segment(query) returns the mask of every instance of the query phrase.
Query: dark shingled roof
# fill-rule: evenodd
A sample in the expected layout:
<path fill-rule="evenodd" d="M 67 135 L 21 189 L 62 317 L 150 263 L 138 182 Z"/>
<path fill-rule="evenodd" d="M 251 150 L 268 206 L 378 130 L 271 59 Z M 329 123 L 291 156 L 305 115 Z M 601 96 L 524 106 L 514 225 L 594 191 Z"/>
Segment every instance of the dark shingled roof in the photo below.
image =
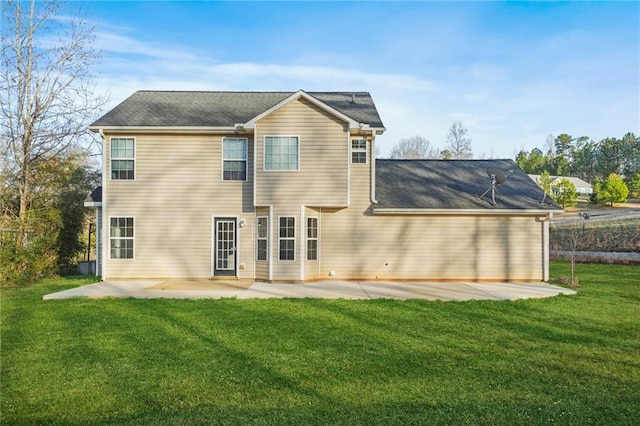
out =
<path fill-rule="evenodd" d="M 483 198 L 477 198 L 492 185 L 486 171 L 487 167 L 493 167 L 505 172 L 512 170 L 503 184 L 498 186 L 495 209 L 534 210 L 556 210 L 560 208 L 547 197 L 543 203 L 544 192 L 511 160 L 376 160 L 376 196 L 378 203 L 374 208 L 405 209 L 494 209 L 491 203 L 491 191 Z"/>
<path fill-rule="evenodd" d="M 85 200 L 85 202 L 102 202 L 102 186 L 98 186 L 98 187 L 94 189 L 91 193 Z"/>
<path fill-rule="evenodd" d="M 245 123 L 281 102 L 296 92 L 211 92 L 189 91 L 137 91 L 90 126 L 95 127 L 105 126 L 150 127 L 164 126 L 175 127 L 209 127 L 232 126 L 241 123 Z M 368 124 L 372 127 L 384 127 L 369 92 L 307 92 L 313 97 L 358 122 Z"/>

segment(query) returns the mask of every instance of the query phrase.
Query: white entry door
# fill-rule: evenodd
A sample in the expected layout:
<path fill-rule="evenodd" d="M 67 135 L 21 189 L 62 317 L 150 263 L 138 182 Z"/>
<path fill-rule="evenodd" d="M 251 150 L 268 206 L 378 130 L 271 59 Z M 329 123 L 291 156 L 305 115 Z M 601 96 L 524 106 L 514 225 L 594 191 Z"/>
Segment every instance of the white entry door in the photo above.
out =
<path fill-rule="evenodd" d="M 237 243 L 236 218 L 214 218 L 214 239 L 213 268 L 214 276 L 237 276 Z"/>

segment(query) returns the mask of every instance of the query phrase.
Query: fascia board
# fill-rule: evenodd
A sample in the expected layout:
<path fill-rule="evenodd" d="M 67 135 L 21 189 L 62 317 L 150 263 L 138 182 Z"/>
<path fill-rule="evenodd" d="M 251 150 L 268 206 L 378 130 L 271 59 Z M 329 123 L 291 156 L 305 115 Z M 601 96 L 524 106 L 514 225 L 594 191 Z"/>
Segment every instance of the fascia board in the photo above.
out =
<path fill-rule="evenodd" d="M 84 206 L 87 207 L 102 207 L 102 202 L 84 202 Z"/>
<path fill-rule="evenodd" d="M 373 213 L 379 215 L 457 215 L 472 215 L 509 216 L 530 216 L 551 215 L 555 212 L 560 212 L 561 210 L 524 209 L 519 210 L 513 209 L 411 209 L 389 208 L 375 208 L 374 206 Z"/>
<path fill-rule="evenodd" d="M 101 130 L 104 132 L 115 133 L 148 133 L 146 134 L 179 133 L 204 134 L 207 133 L 253 133 L 248 129 L 245 131 L 240 131 L 234 126 L 204 127 L 172 126 L 168 127 L 148 126 L 140 127 L 142 126 L 90 126 L 89 131 L 98 132 Z"/>
<path fill-rule="evenodd" d="M 248 121 L 244 124 L 245 128 L 255 128 L 256 122 L 267 116 L 291 102 L 302 97 L 317 106 L 335 116 L 348 123 L 349 123 L 350 128 L 356 128 L 360 126 L 360 124 L 349 117 L 301 90 L 298 91 L 277 104 Z"/>

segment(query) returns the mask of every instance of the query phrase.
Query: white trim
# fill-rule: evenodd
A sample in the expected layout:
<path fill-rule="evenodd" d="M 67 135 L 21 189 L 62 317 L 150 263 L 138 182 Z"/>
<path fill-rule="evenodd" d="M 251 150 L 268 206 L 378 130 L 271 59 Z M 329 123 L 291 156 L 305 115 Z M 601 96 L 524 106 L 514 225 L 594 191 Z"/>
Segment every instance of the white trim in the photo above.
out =
<path fill-rule="evenodd" d="M 256 262 L 268 262 L 270 258 L 269 253 L 269 238 L 270 234 L 269 223 L 269 217 L 265 215 L 256 216 L 256 227 L 255 238 L 256 250 L 255 254 L 256 258 Z M 266 259 L 263 260 L 258 258 L 259 248 L 258 242 L 263 239 L 266 241 Z M 259 233 L 260 227 L 259 229 L 258 223 L 260 219 L 265 219 L 267 231 L 266 238 L 260 238 Z"/>
<path fill-rule="evenodd" d="M 86 202 L 85 200 L 84 205 L 84 207 L 102 207 L 102 202 Z"/>
<path fill-rule="evenodd" d="M 369 157 L 368 153 L 370 144 L 366 136 L 352 136 L 350 139 L 350 145 L 349 143 L 350 151 L 349 159 L 351 165 L 365 165 L 369 164 Z M 357 162 L 353 162 L 353 155 L 354 151 L 356 153 L 360 153 L 365 152 L 365 163 Z M 363 139 L 365 143 L 365 147 L 364 150 L 360 148 L 354 150 L 353 145 L 353 141 L 362 141 Z"/>
<path fill-rule="evenodd" d="M 350 195 L 351 189 L 351 139 L 349 133 L 350 132 L 346 132 L 347 140 L 347 146 L 348 150 L 346 168 L 347 172 L 346 193 L 346 202 L 347 206 L 350 206 L 351 194 Z"/>
<path fill-rule="evenodd" d="M 547 281 L 550 279 L 549 264 L 549 241 L 550 243 L 549 234 L 549 230 L 550 220 L 553 214 L 554 213 L 550 213 L 547 217 L 542 223 L 543 229 L 543 243 L 542 241 L 543 247 L 543 281 Z"/>
<path fill-rule="evenodd" d="M 107 220 L 107 216 L 106 189 L 106 185 L 108 181 L 107 174 L 107 154 L 106 152 L 107 138 L 102 129 L 97 129 L 102 141 L 102 165 L 101 182 L 102 192 L 101 197 L 103 205 L 101 210 L 102 228 L 101 230 L 102 234 L 102 246 L 100 260 L 101 262 L 100 269 L 96 263 L 96 271 L 100 270 L 103 282 L 105 280 L 107 267 L 106 266 L 107 254 L 108 250 L 106 240 L 107 240 L 106 235 L 108 227 L 106 226 Z"/>
<path fill-rule="evenodd" d="M 552 212 L 548 210 L 524 209 L 520 210 L 498 209 L 412 209 L 390 208 L 375 208 L 374 206 L 373 213 L 379 215 L 465 215 L 474 215 L 497 216 L 511 215 L 512 216 L 536 216 L 547 215 Z"/>
<path fill-rule="evenodd" d="M 300 209 L 300 247 L 299 249 L 300 251 L 298 259 L 299 259 L 299 277 L 300 281 L 304 281 L 305 277 L 305 265 L 306 257 L 305 253 L 306 249 L 306 242 L 303 243 L 305 237 L 306 239 L 306 232 L 304 231 L 306 227 L 305 206 L 301 204 Z"/>
<path fill-rule="evenodd" d="M 135 260 L 136 250 L 137 245 L 136 238 L 136 217 L 132 215 L 113 215 L 108 217 L 108 221 L 106 227 L 108 231 L 108 259 L 116 261 L 130 261 Z M 114 238 L 126 240 L 133 240 L 132 258 L 113 258 L 111 254 L 111 239 L 112 239 L 110 230 L 111 230 L 111 218 L 118 218 L 129 219 L 129 218 L 133 219 L 133 237 L 112 237 Z"/>
<path fill-rule="evenodd" d="M 301 148 L 301 139 L 299 135 L 263 135 L 263 151 L 262 155 L 263 159 L 263 171 L 268 173 L 273 172 L 297 172 L 301 170 L 301 160 L 300 156 Z M 288 169 L 282 170 L 278 169 L 266 170 L 266 138 L 297 138 L 297 169 Z"/>
<path fill-rule="evenodd" d="M 273 241 L 274 237 L 268 239 L 268 280 L 271 281 L 273 280 Z M 269 229 L 273 236 L 273 205 L 269 205 L 269 213 L 268 211 L 269 219 Z"/>
<path fill-rule="evenodd" d="M 229 136 L 221 138 L 221 182 L 247 182 L 249 177 L 249 151 L 248 138 L 244 137 L 236 137 Z M 243 140 L 245 143 L 246 159 L 224 159 L 224 143 L 226 139 L 233 140 Z M 245 161 L 246 170 L 245 173 L 245 180 L 233 179 L 224 179 L 224 161 Z"/>
<path fill-rule="evenodd" d="M 255 128 L 257 121 L 258 121 L 276 111 L 289 103 L 302 97 L 315 105 L 348 123 L 350 128 L 358 128 L 360 124 L 351 118 L 321 101 L 301 90 L 299 90 L 282 101 L 265 111 L 259 114 L 244 124 L 245 128 Z"/>
<path fill-rule="evenodd" d="M 378 203 L 376 197 L 376 186 L 375 182 L 376 176 L 375 171 L 376 167 L 375 150 L 375 134 L 372 134 L 372 137 L 370 145 L 370 153 L 371 157 L 370 166 L 370 199 L 373 205 Z"/>
<path fill-rule="evenodd" d="M 109 136 L 109 146 L 108 179 L 114 182 L 129 182 L 137 180 L 137 140 L 135 136 Z M 116 161 L 120 160 L 129 161 L 133 161 L 134 169 L 133 168 L 134 175 L 133 179 L 112 179 L 112 161 L 114 161 L 112 154 L 112 139 L 132 139 L 134 144 L 133 149 L 133 158 L 117 158 Z"/>
<path fill-rule="evenodd" d="M 126 133 L 161 134 L 165 133 L 170 134 L 179 133 L 202 134 L 227 134 L 231 133 L 242 134 L 251 134 L 250 129 L 245 129 L 245 131 L 239 131 L 233 126 L 112 126 L 98 127 L 90 126 L 88 130 L 95 132 L 106 131 L 110 133 Z"/>
<path fill-rule="evenodd" d="M 278 220 L 277 237 L 278 245 L 277 250 L 278 248 L 277 258 L 278 262 L 285 262 L 290 263 L 296 261 L 296 245 L 297 225 L 295 216 L 287 215 L 279 215 Z M 294 234 L 293 238 L 289 237 L 283 238 L 280 235 L 280 230 L 281 226 L 280 221 L 281 218 L 294 218 Z M 294 245 L 293 251 L 294 259 L 286 259 L 284 260 L 280 259 L 280 242 L 282 239 L 289 241 L 293 239 Z"/>
<path fill-rule="evenodd" d="M 211 267 L 209 276 L 214 277 L 215 268 L 216 244 L 217 233 L 215 227 L 215 218 L 226 218 L 235 220 L 235 242 L 236 246 L 235 267 L 235 275 L 230 275 L 230 277 L 239 277 L 239 266 L 241 262 L 240 257 L 240 245 L 239 226 L 240 216 L 236 214 L 227 214 L 211 213 L 211 222 L 210 229 L 211 233 L 210 238 L 211 242 L 210 265 Z"/>
<path fill-rule="evenodd" d="M 306 229 L 305 242 L 306 247 L 305 254 L 305 261 L 314 262 L 319 261 L 319 247 L 320 233 L 319 235 L 320 220 L 319 216 L 306 216 L 306 226 L 305 231 Z M 308 259 L 308 244 L 309 240 L 316 240 L 316 259 Z M 310 238 L 308 233 L 309 229 L 308 222 L 309 219 L 316 219 L 316 238 Z"/>
<path fill-rule="evenodd" d="M 253 140 L 252 142 L 253 146 L 253 150 L 252 154 L 253 158 L 253 168 L 252 172 L 253 176 L 252 186 L 253 202 L 254 210 L 257 206 L 257 149 L 257 129 L 253 128 Z"/>

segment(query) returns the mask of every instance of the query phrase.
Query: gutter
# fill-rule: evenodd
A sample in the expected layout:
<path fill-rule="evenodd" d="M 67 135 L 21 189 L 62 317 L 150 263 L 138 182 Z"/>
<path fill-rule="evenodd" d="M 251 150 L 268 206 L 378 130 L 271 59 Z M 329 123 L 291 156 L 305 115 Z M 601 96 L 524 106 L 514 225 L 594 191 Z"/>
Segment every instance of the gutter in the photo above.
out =
<path fill-rule="evenodd" d="M 97 133 L 108 131 L 111 133 L 130 133 L 165 134 L 181 133 L 200 134 L 233 133 L 248 134 L 253 133 L 253 128 L 239 128 L 236 126 L 226 126 L 214 127 L 204 126 L 200 127 L 162 126 L 108 126 L 102 127 L 90 126 L 89 130 Z"/>
<path fill-rule="evenodd" d="M 106 262 L 107 256 L 108 244 L 104 237 L 107 235 L 109 225 L 107 219 L 107 206 L 105 194 L 106 190 L 107 175 L 109 169 L 106 164 L 107 156 L 106 148 L 107 146 L 107 139 L 103 129 L 98 127 L 97 131 L 102 140 L 102 173 L 101 180 L 102 192 L 101 196 L 102 202 L 101 210 L 102 218 L 101 217 L 102 224 L 101 235 L 96 238 L 96 244 L 99 240 L 101 244 L 100 263 L 96 262 L 96 275 L 100 269 L 100 275 L 103 282 L 107 274 Z"/>
<path fill-rule="evenodd" d="M 462 215 L 468 215 L 475 216 L 479 215 L 498 216 L 518 215 L 535 216 L 547 216 L 547 221 L 552 215 L 554 213 L 548 210 L 534 209 L 525 209 L 521 210 L 511 209 L 413 209 L 391 208 L 380 208 L 374 207 L 373 212 L 376 215 Z"/>

